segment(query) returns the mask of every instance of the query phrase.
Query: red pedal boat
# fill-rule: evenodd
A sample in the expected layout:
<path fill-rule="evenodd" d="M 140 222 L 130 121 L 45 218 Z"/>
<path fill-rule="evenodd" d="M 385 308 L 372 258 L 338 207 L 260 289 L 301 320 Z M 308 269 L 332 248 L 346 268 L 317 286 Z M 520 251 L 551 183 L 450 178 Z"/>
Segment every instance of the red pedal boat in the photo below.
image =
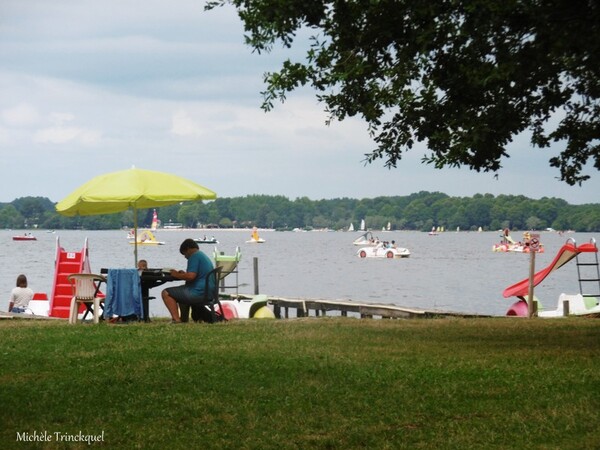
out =
<path fill-rule="evenodd" d="M 29 234 L 14 236 L 13 235 L 12 240 L 17 241 L 36 241 L 37 239 L 35 236 L 29 233 Z"/>

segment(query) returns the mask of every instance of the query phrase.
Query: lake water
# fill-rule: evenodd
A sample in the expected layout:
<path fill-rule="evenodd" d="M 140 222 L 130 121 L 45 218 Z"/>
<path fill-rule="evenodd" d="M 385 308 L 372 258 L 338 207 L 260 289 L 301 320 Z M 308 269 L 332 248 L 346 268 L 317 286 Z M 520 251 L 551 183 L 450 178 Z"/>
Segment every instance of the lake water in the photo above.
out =
<path fill-rule="evenodd" d="M 258 259 L 260 293 L 278 297 L 347 300 L 393 304 L 401 306 L 480 314 L 503 315 L 515 299 L 503 299 L 502 292 L 506 287 L 528 277 L 530 255 L 526 254 L 492 252 L 492 245 L 499 241 L 499 232 L 445 232 L 435 237 L 422 232 L 375 232 L 383 240 L 394 240 L 411 251 L 410 258 L 388 260 L 371 258 L 361 259 L 356 254 L 358 248 L 351 243 L 360 233 L 342 232 L 286 232 L 264 231 L 259 235 L 267 241 L 263 244 L 247 244 L 251 231 L 189 230 L 159 230 L 156 234 L 165 246 L 139 246 L 139 257 L 148 260 L 150 267 L 164 267 L 185 268 L 185 260 L 178 252 L 181 241 L 189 237 L 215 236 L 220 242 L 216 248 L 232 255 L 238 245 L 242 253 L 239 277 L 241 293 L 252 294 L 254 289 L 253 258 Z M 38 240 L 33 242 L 12 241 L 11 236 L 24 233 L 16 230 L 1 230 L 0 241 L 5 244 L 0 256 L 0 310 L 7 310 L 10 292 L 19 273 L 26 273 L 33 291 L 51 293 L 57 238 L 66 251 L 81 251 L 87 237 L 92 271 L 99 272 L 101 268 L 134 267 L 133 245 L 128 244 L 125 231 L 58 231 L 52 234 L 40 229 L 34 233 Z M 561 293 L 579 293 L 577 269 L 574 261 L 551 274 L 536 290 L 535 294 L 545 306 L 554 309 Z M 549 264 L 569 236 L 581 244 L 595 236 L 587 233 L 574 233 L 561 236 L 556 233 L 541 233 L 541 241 L 545 247 L 545 253 L 536 255 L 536 270 Z M 150 291 L 158 299 L 151 301 L 150 316 L 168 316 L 160 298 L 160 287 Z M 200 245 L 211 258 L 215 245 Z M 513 232 L 513 238 L 519 238 L 522 234 Z"/>

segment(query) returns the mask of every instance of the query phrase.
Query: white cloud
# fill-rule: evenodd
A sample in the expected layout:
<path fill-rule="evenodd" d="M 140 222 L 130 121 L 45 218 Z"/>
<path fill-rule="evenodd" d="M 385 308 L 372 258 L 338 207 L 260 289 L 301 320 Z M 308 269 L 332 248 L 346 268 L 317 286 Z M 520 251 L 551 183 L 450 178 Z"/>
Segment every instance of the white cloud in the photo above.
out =
<path fill-rule="evenodd" d="M 75 118 L 74 114 L 68 113 L 64 113 L 54 112 L 52 113 L 51 113 L 49 118 L 51 123 L 55 125 L 60 126 L 64 125 L 65 123 L 73 121 Z"/>
<path fill-rule="evenodd" d="M 27 103 L 20 103 L 20 104 L 2 111 L 2 119 L 6 125 L 16 127 L 31 125 L 37 123 L 39 119 L 39 115 L 36 109 L 31 105 Z"/>
<path fill-rule="evenodd" d="M 10 141 L 9 137 L 9 133 L 8 130 L 2 127 L 0 127 L 0 145 L 6 144 Z"/>
<path fill-rule="evenodd" d="M 187 112 L 183 110 L 180 110 L 172 115 L 172 121 L 171 132 L 176 135 L 181 136 L 196 136 L 202 134 L 202 130 L 200 126 L 193 120 Z"/>
<path fill-rule="evenodd" d="M 38 130 L 33 136 L 33 142 L 43 144 L 62 144 L 70 142 L 73 142 L 85 145 L 92 145 L 97 143 L 100 141 L 101 135 L 98 131 L 82 128 L 72 127 L 56 126 Z"/>

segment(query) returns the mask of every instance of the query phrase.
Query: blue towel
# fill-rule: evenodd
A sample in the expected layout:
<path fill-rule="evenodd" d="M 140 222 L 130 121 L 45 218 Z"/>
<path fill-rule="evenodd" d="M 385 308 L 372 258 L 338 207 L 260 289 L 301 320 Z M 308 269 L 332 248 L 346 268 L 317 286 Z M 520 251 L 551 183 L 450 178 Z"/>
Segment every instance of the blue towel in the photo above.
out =
<path fill-rule="evenodd" d="M 142 300 L 140 278 L 137 269 L 109 269 L 107 279 L 107 292 L 104 304 L 104 319 L 110 319 L 113 315 L 122 316 L 136 315 L 142 318 Z"/>

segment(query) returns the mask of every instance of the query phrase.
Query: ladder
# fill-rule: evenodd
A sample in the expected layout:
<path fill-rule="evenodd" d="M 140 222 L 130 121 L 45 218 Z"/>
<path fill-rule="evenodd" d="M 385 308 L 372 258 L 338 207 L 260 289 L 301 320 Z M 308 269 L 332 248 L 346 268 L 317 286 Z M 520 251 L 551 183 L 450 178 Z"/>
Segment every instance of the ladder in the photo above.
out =
<path fill-rule="evenodd" d="M 586 302 L 589 303 L 585 300 L 595 302 L 596 306 L 600 300 L 600 268 L 597 247 L 595 239 L 593 237 L 588 245 L 592 247 L 592 251 L 577 253 L 576 257 L 576 261 L 579 285 L 580 293 Z M 593 253 L 594 257 L 579 258 L 584 253 Z M 586 259 L 586 261 L 582 261 L 582 259 Z"/>
<path fill-rule="evenodd" d="M 68 252 L 60 246 L 59 238 L 57 236 L 56 247 L 55 270 L 51 297 L 50 301 L 49 316 L 54 317 L 65 318 L 69 317 L 72 294 L 72 290 L 71 285 L 67 278 L 70 274 L 77 273 L 90 273 L 90 268 L 88 256 L 88 242 L 86 237 L 83 249 L 79 252 Z"/>
<path fill-rule="evenodd" d="M 220 286 L 220 292 L 224 293 L 228 289 L 235 289 L 235 298 L 239 297 L 239 286 L 240 286 L 238 277 L 239 273 L 239 269 L 238 265 L 241 258 L 241 253 L 239 247 L 236 247 L 235 255 L 226 255 L 222 252 L 219 252 L 215 246 L 213 257 L 215 262 L 215 267 L 221 267 Z M 235 281 L 231 284 L 225 285 L 225 278 L 230 274 L 235 274 Z M 227 280 L 231 283 L 231 277 Z"/>

